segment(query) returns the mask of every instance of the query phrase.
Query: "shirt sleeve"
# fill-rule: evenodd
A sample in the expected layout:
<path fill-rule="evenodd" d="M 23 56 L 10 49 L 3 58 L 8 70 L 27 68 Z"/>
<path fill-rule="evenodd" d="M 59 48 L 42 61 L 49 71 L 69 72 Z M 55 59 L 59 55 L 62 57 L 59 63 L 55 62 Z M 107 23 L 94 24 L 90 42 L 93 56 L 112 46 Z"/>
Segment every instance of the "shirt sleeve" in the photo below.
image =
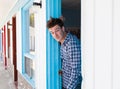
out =
<path fill-rule="evenodd" d="M 77 76 L 79 72 L 77 72 L 81 70 L 79 70 L 80 68 L 80 64 L 81 66 L 80 61 L 80 43 L 76 41 L 72 41 L 69 46 L 68 49 L 69 56 L 70 60 L 69 58 L 70 61 L 71 73 L 70 75 L 72 76 L 70 76 L 68 86 L 67 84 L 67 89 L 73 89 L 75 85 L 75 81 L 77 78 Z"/>

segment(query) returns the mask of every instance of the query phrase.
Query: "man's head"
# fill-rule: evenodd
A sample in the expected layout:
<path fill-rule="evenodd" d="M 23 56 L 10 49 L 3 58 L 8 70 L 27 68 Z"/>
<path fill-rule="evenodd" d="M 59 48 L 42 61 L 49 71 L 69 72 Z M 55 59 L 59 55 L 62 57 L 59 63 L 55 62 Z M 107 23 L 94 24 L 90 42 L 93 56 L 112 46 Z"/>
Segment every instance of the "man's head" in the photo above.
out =
<path fill-rule="evenodd" d="M 51 18 L 47 23 L 47 27 L 54 38 L 54 40 L 55 38 L 58 42 L 63 43 L 64 40 L 66 36 L 66 34 L 63 21 L 59 18 Z"/>

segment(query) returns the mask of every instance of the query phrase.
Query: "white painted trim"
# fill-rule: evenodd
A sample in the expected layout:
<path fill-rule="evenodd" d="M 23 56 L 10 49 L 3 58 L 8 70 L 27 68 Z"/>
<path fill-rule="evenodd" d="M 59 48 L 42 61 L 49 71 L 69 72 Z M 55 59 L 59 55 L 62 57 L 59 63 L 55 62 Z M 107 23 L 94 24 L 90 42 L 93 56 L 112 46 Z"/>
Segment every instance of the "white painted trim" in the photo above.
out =
<path fill-rule="evenodd" d="M 82 7 L 81 11 L 82 11 L 81 23 L 82 29 L 81 27 L 82 34 L 81 32 L 82 40 L 81 38 L 82 44 L 82 74 L 83 76 L 82 89 L 112 89 L 112 82 L 113 62 L 113 25 L 113 9 L 112 0 L 82 0 L 81 2 Z"/>
<path fill-rule="evenodd" d="M 43 0 L 42 3 L 42 8 L 38 8 L 37 13 L 36 11 L 35 25 L 36 23 L 35 30 L 35 58 L 36 56 L 35 63 L 35 70 L 36 68 L 35 73 L 35 77 L 36 75 L 35 80 L 35 88 L 38 89 L 46 89 L 46 9 L 45 0 Z"/>
<path fill-rule="evenodd" d="M 94 57 L 95 52 L 94 54 L 95 49 L 94 44 L 94 38 L 95 40 L 94 35 L 95 37 L 94 30 L 94 20 L 95 16 L 94 12 L 95 14 L 94 9 L 94 0 L 81 0 L 81 44 L 82 56 L 81 54 L 82 60 L 81 58 L 82 62 L 82 74 L 83 78 L 82 85 L 82 89 L 95 89 L 94 86 L 94 65 L 95 67 L 94 60 L 95 60 Z"/>
<path fill-rule="evenodd" d="M 113 88 L 111 89 L 120 89 L 120 0 L 113 0 Z"/>
<path fill-rule="evenodd" d="M 112 68 L 113 54 L 112 50 L 113 52 L 112 44 L 113 38 L 111 37 L 113 37 L 112 33 L 113 29 L 112 14 L 112 0 L 96 0 L 95 3 L 95 55 L 94 53 L 95 59 L 95 85 L 94 89 L 112 89 Z"/>
<path fill-rule="evenodd" d="M 21 10 L 19 10 L 16 14 L 16 44 L 17 42 L 16 46 L 17 44 L 16 48 L 17 46 L 17 52 L 16 50 L 17 54 L 16 52 L 17 56 L 17 69 L 22 75 L 22 36 L 21 23 Z"/>
<path fill-rule="evenodd" d="M 10 60 L 12 65 L 13 63 L 13 47 L 12 36 L 13 36 L 12 33 L 12 29 L 10 29 Z M 11 20 L 12 22 L 12 17 Z"/>

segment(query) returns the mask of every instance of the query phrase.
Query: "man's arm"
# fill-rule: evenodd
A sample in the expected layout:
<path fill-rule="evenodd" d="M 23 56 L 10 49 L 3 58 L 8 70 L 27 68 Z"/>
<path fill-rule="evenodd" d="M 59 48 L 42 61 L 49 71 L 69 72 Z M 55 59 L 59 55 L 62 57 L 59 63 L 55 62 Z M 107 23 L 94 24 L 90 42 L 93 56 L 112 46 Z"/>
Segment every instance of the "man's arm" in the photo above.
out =
<path fill-rule="evenodd" d="M 78 74 L 78 71 L 80 71 L 80 66 L 82 65 L 80 64 L 80 57 L 81 55 L 80 55 L 80 43 L 79 42 L 78 43 L 76 41 L 71 42 L 70 46 L 69 46 L 69 51 L 68 52 L 69 52 L 69 57 L 71 58 L 69 59 L 71 63 L 70 63 L 70 66 L 71 66 L 71 75 L 68 83 L 67 89 L 73 89 L 73 87 L 75 85 L 75 80 L 77 79 L 77 74 Z M 78 70 L 79 69 L 79 70 Z"/>

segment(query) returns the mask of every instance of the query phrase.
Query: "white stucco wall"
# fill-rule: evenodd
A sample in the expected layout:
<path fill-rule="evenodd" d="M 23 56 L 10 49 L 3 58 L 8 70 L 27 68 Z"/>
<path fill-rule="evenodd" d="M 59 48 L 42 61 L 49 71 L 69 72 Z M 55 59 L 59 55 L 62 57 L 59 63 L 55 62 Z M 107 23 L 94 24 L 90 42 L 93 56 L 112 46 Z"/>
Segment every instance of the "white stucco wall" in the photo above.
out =
<path fill-rule="evenodd" d="M 113 69 L 112 67 L 113 71 L 112 73 L 113 75 L 113 89 L 120 89 L 120 83 L 119 85 L 120 81 L 120 68 L 119 70 L 120 66 L 120 0 L 113 0 Z"/>
<path fill-rule="evenodd" d="M 94 4 L 94 0 L 81 0 L 81 46 L 82 56 L 81 54 L 82 58 L 82 74 L 83 78 L 82 85 L 82 89 L 94 89 L 94 75 L 95 77 L 94 70 L 94 65 L 95 67 L 94 61 L 95 57 L 94 59 L 94 52 L 95 50 L 94 45 L 94 41 L 95 37 L 94 32 L 95 28 L 94 30 L 94 7 L 95 9 Z"/>
<path fill-rule="evenodd" d="M 120 73 L 119 69 L 120 65 L 120 54 L 119 56 L 120 50 L 120 39 L 119 41 L 120 35 L 119 36 L 120 30 L 120 24 L 119 26 L 120 20 L 120 1 L 118 0 L 82 0 L 82 15 L 81 20 L 82 18 L 82 25 L 81 23 L 82 29 L 82 72 L 83 78 L 82 89 L 119 89 L 120 87 L 120 83 L 119 85 L 120 79 Z"/>
<path fill-rule="evenodd" d="M 21 10 L 19 10 L 16 14 L 16 34 L 17 38 L 16 36 L 16 41 L 17 45 L 16 43 L 17 47 L 17 54 L 16 52 L 17 56 L 17 68 L 20 73 L 22 73 L 22 37 L 20 36 L 22 36 L 21 23 Z"/>
<path fill-rule="evenodd" d="M 95 51 L 94 55 L 95 57 L 94 61 L 95 65 L 94 67 L 95 67 L 94 73 L 95 73 L 94 89 L 112 89 L 112 70 L 113 72 L 112 68 L 113 54 L 113 49 L 112 45 L 113 39 L 111 38 L 113 38 L 112 34 L 113 28 L 113 23 L 112 19 L 113 21 L 112 12 L 113 14 L 112 7 L 113 9 L 112 4 L 112 0 L 96 0 L 95 3 L 95 25 L 94 23 L 95 28 L 94 33 L 95 31 Z"/>
<path fill-rule="evenodd" d="M 46 89 L 46 8 L 45 1 L 46 0 L 42 1 L 42 8 L 38 7 L 35 7 L 35 88 L 38 89 Z M 38 1 L 37 1 L 35 2 L 40 2 Z"/>
<path fill-rule="evenodd" d="M 12 26 L 8 29 L 10 30 L 10 49 L 9 47 L 10 51 L 9 49 L 10 53 L 10 61 L 12 65 L 13 63 L 13 43 L 12 39 L 13 41 L 12 37 L 13 39 L 12 35 L 13 37 L 12 32 Z M 11 16 L 10 23 L 12 24 L 12 18 Z"/>

